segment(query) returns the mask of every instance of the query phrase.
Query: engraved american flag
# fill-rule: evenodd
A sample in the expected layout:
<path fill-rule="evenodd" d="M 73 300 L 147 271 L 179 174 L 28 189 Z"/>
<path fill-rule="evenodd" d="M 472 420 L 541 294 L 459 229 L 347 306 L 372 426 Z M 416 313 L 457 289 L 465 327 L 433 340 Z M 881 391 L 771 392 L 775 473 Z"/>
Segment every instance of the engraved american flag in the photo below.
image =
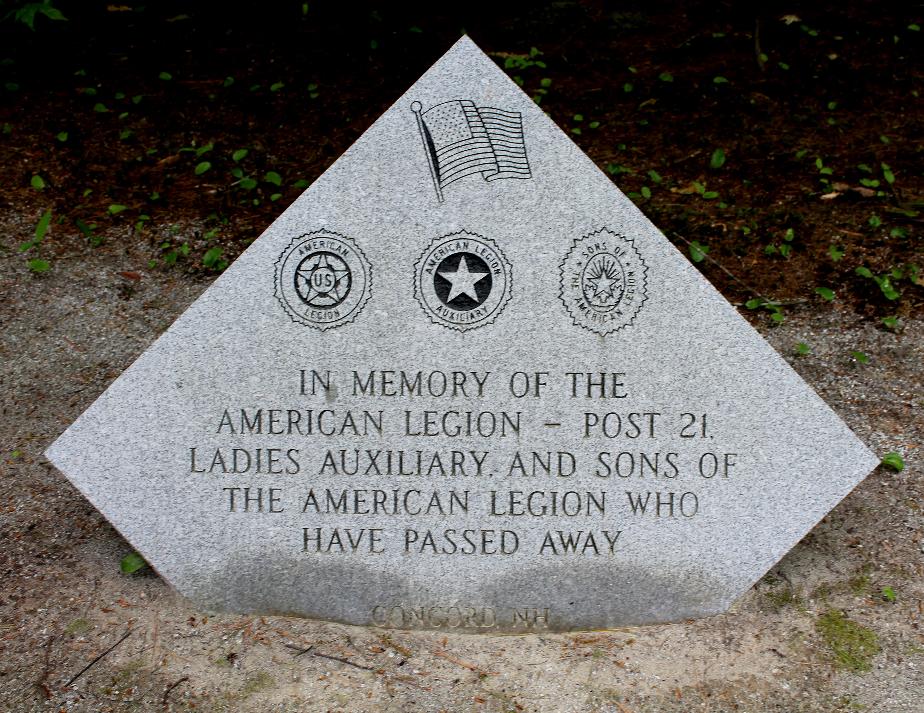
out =
<path fill-rule="evenodd" d="M 478 107 L 470 100 L 452 100 L 434 106 L 420 114 L 422 132 L 439 195 L 444 187 L 466 176 L 479 173 L 488 181 L 508 178 L 525 179 L 532 178 L 527 156 L 520 113 L 489 107 Z"/>

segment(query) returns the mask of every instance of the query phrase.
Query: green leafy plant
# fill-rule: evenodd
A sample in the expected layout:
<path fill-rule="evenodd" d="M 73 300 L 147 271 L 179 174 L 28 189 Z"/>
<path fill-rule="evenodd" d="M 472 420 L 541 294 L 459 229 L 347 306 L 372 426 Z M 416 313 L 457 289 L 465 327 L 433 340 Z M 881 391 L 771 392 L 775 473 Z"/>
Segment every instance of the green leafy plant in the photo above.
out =
<path fill-rule="evenodd" d="M 102 242 L 102 238 L 94 232 L 98 226 L 94 223 L 89 225 L 80 219 L 75 219 L 75 225 L 88 241 L 90 245 L 95 247 L 100 245 Z"/>
<path fill-rule="evenodd" d="M 120 560 L 120 569 L 123 574 L 132 574 L 148 566 L 148 564 L 137 552 L 132 552 Z"/>
<path fill-rule="evenodd" d="M 825 287 L 816 287 L 814 291 L 826 301 L 833 301 L 835 298 L 835 293 L 832 289 Z"/>
<path fill-rule="evenodd" d="M 43 178 L 40 175 L 36 174 L 32 176 L 30 183 L 31 187 L 37 190 L 43 190 L 46 184 Z"/>
<path fill-rule="evenodd" d="M 893 331 L 899 331 L 901 324 L 899 318 L 896 316 L 890 316 L 882 318 L 882 324 L 887 328 Z"/>
<path fill-rule="evenodd" d="M 712 154 L 710 160 L 710 167 L 714 169 L 720 169 L 724 165 L 726 161 L 726 157 L 725 152 L 720 148 L 716 148 Z"/>
<path fill-rule="evenodd" d="M 692 260 L 696 263 L 702 262 L 706 257 L 709 251 L 709 247 L 700 243 L 700 242 L 693 240 L 689 245 L 689 253 Z"/>
<path fill-rule="evenodd" d="M 894 452 L 887 453 L 881 460 L 882 465 L 886 466 L 900 473 L 904 469 L 905 465 L 903 458 L 898 452 L 892 451 Z"/>
<path fill-rule="evenodd" d="M 851 351 L 851 356 L 859 363 L 865 365 L 870 362 L 870 358 L 867 354 L 859 350 Z"/>
<path fill-rule="evenodd" d="M 776 324 L 781 324 L 785 318 L 781 303 L 760 297 L 749 300 L 745 303 L 745 307 L 752 310 L 757 309 L 764 309 L 770 313 L 771 321 Z"/>
<path fill-rule="evenodd" d="M 881 595 L 884 600 L 890 602 L 896 602 L 897 596 L 894 590 L 891 586 L 886 586 L 881 588 Z"/>
<path fill-rule="evenodd" d="M 213 246 L 204 253 L 202 261 L 204 266 L 211 270 L 218 271 L 224 270 L 228 265 L 227 260 L 222 259 L 223 249 L 217 246 Z"/>
<path fill-rule="evenodd" d="M 35 248 L 39 253 L 39 247 L 46 236 L 50 226 L 52 217 L 52 212 L 49 208 L 42 215 L 36 225 L 34 232 L 33 239 L 20 244 L 19 249 L 20 252 L 26 252 Z M 50 263 L 46 260 L 37 255 L 27 260 L 27 265 L 30 271 L 37 273 L 42 273 L 47 272 L 50 268 Z"/>
<path fill-rule="evenodd" d="M 52 21 L 67 21 L 67 18 L 60 11 L 51 4 L 51 0 L 43 0 L 40 2 L 28 2 L 21 5 L 6 16 L 24 25 L 35 32 L 35 21 L 37 17 L 43 16 Z"/>
<path fill-rule="evenodd" d="M 705 200 L 712 200 L 718 198 L 718 192 L 708 190 L 704 184 L 694 180 L 692 184 L 696 193 Z"/>
<path fill-rule="evenodd" d="M 915 285 L 923 285 L 919 269 L 917 265 L 909 263 L 901 267 L 896 267 L 883 274 L 876 275 L 867 266 L 859 266 L 854 270 L 857 275 L 874 281 L 879 287 L 883 295 L 890 301 L 896 301 L 902 296 L 895 283 L 906 280 Z"/>
<path fill-rule="evenodd" d="M 799 356 L 808 356 L 811 352 L 811 348 L 807 343 L 803 342 L 796 343 L 796 354 Z"/>

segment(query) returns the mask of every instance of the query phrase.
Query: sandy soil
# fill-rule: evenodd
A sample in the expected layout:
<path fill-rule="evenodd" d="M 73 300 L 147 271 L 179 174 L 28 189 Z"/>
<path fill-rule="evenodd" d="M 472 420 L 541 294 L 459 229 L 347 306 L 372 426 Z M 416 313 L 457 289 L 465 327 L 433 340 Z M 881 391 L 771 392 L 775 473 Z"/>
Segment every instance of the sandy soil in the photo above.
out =
<path fill-rule="evenodd" d="M 47 446 L 208 284 L 175 268 L 148 271 L 148 250 L 127 234 L 93 250 L 63 237 L 49 274 L 31 276 L 16 246 L 30 237 L 38 215 L 0 215 L 0 574 L 0 709 L 15 711 L 612 711 L 618 713 L 653 711 L 924 711 L 924 485 L 920 462 L 924 321 L 910 319 L 894 334 L 831 303 L 791 310 L 783 326 L 773 327 L 758 314 L 746 315 L 875 452 L 901 451 L 908 466 L 901 472 L 878 468 L 727 614 L 700 621 L 614 631 L 521 637 L 480 637 L 366 629 L 298 619 L 220 615 L 198 611 L 149 570 L 131 576 L 120 573 L 119 560 L 132 549 L 41 455 Z M 795 356 L 799 341 L 811 345 L 811 355 Z M 850 355 L 856 349 L 870 355 L 864 366 Z"/>

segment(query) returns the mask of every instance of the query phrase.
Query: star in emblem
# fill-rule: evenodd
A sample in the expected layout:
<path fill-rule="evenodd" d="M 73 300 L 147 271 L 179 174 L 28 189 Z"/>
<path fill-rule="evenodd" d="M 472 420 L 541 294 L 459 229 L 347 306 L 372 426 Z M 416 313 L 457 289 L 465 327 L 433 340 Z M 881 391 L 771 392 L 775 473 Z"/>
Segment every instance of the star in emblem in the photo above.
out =
<path fill-rule="evenodd" d="M 608 272 L 602 272 L 598 276 L 588 279 L 588 283 L 592 284 L 594 288 L 594 299 L 602 297 L 610 299 L 614 298 L 614 286 L 617 280 L 609 276 Z"/>
<path fill-rule="evenodd" d="M 484 272 L 470 272 L 464 255 L 463 255 L 455 272 L 438 272 L 439 275 L 451 283 L 451 288 L 446 303 L 450 302 L 460 295 L 464 294 L 473 299 L 476 303 L 480 301 L 475 290 L 475 284 L 490 273 Z"/>
<path fill-rule="evenodd" d="M 308 265 L 303 265 L 298 268 L 296 275 L 302 299 L 308 304 L 318 306 L 330 306 L 342 302 L 349 290 L 349 276 L 350 272 L 341 259 L 321 253 L 310 260 Z"/>

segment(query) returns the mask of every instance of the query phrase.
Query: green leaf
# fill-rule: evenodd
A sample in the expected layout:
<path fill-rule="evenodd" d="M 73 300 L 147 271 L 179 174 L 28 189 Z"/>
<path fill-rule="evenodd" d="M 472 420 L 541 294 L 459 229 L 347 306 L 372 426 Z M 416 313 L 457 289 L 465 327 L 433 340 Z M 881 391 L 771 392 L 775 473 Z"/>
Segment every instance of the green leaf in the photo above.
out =
<path fill-rule="evenodd" d="M 277 186 L 281 186 L 282 180 L 281 175 L 274 171 L 268 171 L 264 177 L 264 181 L 272 184 Z"/>
<path fill-rule="evenodd" d="M 308 180 L 304 179 L 299 179 L 292 184 L 292 187 L 298 189 L 303 189 L 307 188 L 310 184 Z"/>
<path fill-rule="evenodd" d="M 749 309 L 756 309 L 762 306 L 764 302 L 761 298 L 752 298 L 745 303 L 745 307 Z"/>
<path fill-rule="evenodd" d="M 832 289 L 825 287 L 815 287 L 815 293 L 821 296 L 824 300 L 829 301 L 833 301 L 835 298 L 835 293 Z"/>
<path fill-rule="evenodd" d="M 892 186 L 895 182 L 895 177 L 888 164 L 882 163 L 881 165 L 883 176 L 887 182 Z"/>
<path fill-rule="evenodd" d="M 893 602 L 896 601 L 896 594 L 893 588 L 889 586 L 886 586 L 881 589 L 881 594 L 883 599 L 889 602 Z"/>
<path fill-rule="evenodd" d="M 39 242 L 44 239 L 50 224 L 52 216 L 52 211 L 49 209 L 45 211 L 36 225 L 34 234 L 35 238 L 35 242 Z"/>
<path fill-rule="evenodd" d="M 247 190 L 251 190 L 257 187 L 258 183 L 254 178 L 246 177 L 241 179 L 239 184 L 243 189 Z"/>
<path fill-rule="evenodd" d="M 111 204 L 108 208 L 108 213 L 111 215 L 115 215 L 127 209 L 127 205 L 117 204 Z"/>
<path fill-rule="evenodd" d="M 864 364 L 868 364 L 870 360 L 868 355 L 861 351 L 852 351 L 851 354 L 854 359 L 859 363 Z"/>
<path fill-rule="evenodd" d="M 729 83 L 729 80 L 723 76 L 717 76 L 712 79 L 714 84 L 725 84 Z"/>
<path fill-rule="evenodd" d="M 136 552 L 133 552 L 123 557 L 120 563 L 120 569 L 123 574 L 132 574 L 148 566 L 146 561 Z"/>
<path fill-rule="evenodd" d="M 158 74 L 159 79 L 160 79 L 164 81 L 168 81 L 172 80 L 173 76 L 169 72 L 163 71 Z"/>
<path fill-rule="evenodd" d="M 709 247 L 701 244 L 697 241 L 692 241 L 689 245 L 689 252 L 692 260 L 696 263 L 702 262 L 709 251 Z"/>
<path fill-rule="evenodd" d="M 211 142 L 195 150 L 196 158 L 202 157 L 201 156 L 210 151 L 214 149 L 214 144 Z"/>
<path fill-rule="evenodd" d="M 42 190 L 45 186 L 45 182 L 41 176 L 36 174 L 37 175 L 33 175 L 30 182 L 32 187 L 38 190 Z"/>
<path fill-rule="evenodd" d="M 646 199 L 650 199 L 652 194 L 650 188 L 647 186 L 643 186 L 641 189 L 641 193 L 642 197 Z"/>
<path fill-rule="evenodd" d="M 232 76 L 227 76 L 224 81 L 223 83 L 223 87 L 225 88 L 229 88 L 230 87 L 234 84 L 235 80 Z"/>
<path fill-rule="evenodd" d="M 833 262 L 838 262 L 843 258 L 845 253 L 844 249 L 839 247 L 832 244 L 829 246 L 828 253 Z"/>
<path fill-rule="evenodd" d="M 209 249 L 203 256 L 203 265 L 211 269 L 216 267 L 219 263 L 223 251 L 222 248 L 216 246 Z"/>
<path fill-rule="evenodd" d="M 662 177 L 658 173 L 658 172 L 652 169 L 653 170 L 649 170 L 647 174 L 650 178 L 655 184 L 660 184 L 662 181 Z"/>
<path fill-rule="evenodd" d="M 726 157 L 724 152 L 721 148 L 717 148 L 712 154 L 710 161 L 710 167 L 714 169 L 718 169 L 722 167 L 726 161 Z"/>
<path fill-rule="evenodd" d="M 623 84 L 623 90 L 625 93 L 629 93 L 633 91 L 634 87 L 635 86 L 631 83 L 627 82 Z"/>
<path fill-rule="evenodd" d="M 56 136 L 56 139 L 62 143 L 67 141 L 69 136 L 68 132 L 64 131 L 61 131 L 63 132 L 59 132 Z"/>
<path fill-rule="evenodd" d="M 669 72 L 662 72 L 659 76 L 660 80 L 668 83 L 673 82 L 674 78 Z"/>
<path fill-rule="evenodd" d="M 873 278 L 873 274 L 870 269 L 864 266 L 860 266 L 855 269 L 855 273 L 859 276 L 866 278 Z"/>
<path fill-rule="evenodd" d="M 903 458 L 898 452 L 893 451 L 885 455 L 882 459 L 881 464 L 891 468 L 899 473 L 904 469 L 905 465 Z"/>
<path fill-rule="evenodd" d="M 792 251 L 792 246 L 786 243 L 783 244 L 778 247 L 780 254 L 785 258 L 789 257 Z"/>
<path fill-rule="evenodd" d="M 868 224 L 873 228 L 879 228 L 882 224 L 882 220 L 875 214 L 870 216 L 868 220 Z"/>
<path fill-rule="evenodd" d="M 799 342 L 796 346 L 796 351 L 797 355 L 801 356 L 805 356 L 811 354 L 811 348 L 804 342 Z"/>
<path fill-rule="evenodd" d="M 274 83 L 270 86 L 270 91 L 275 93 L 282 89 L 285 85 L 283 82 L 279 81 Z"/>
<path fill-rule="evenodd" d="M 282 193 L 274 193 L 270 195 L 270 199 L 272 203 L 278 200 L 282 197 Z"/>
<path fill-rule="evenodd" d="M 50 265 L 48 261 L 39 258 L 35 258 L 27 261 L 28 268 L 33 272 L 38 273 L 42 273 L 46 272 L 50 269 Z"/>
<path fill-rule="evenodd" d="M 197 176 L 201 175 L 207 171 L 212 167 L 211 163 L 207 161 L 203 161 L 198 164 L 195 168 L 194 172 Z"/>
<path fill-rule="evenodd" d="M 235 162 L 239 162 L 245 158 L 248 154 L 248 150 L 243 148 L 237 150 L 232 153 L 232 158 Z"/>
<path fill-rule="evenodd" d="M 900 323 L 900 319 L 896 316 L 891 316 L 882 318 L 882 322 L 884 326 L 891 330 L 896 330 Z"/>
<path fill-rule="evenodd" d="M 94 111 L 98 113 L 107 113 L 109 110 L 104 104 L 100 103 L 96 103 L 94 106 Z"/>

